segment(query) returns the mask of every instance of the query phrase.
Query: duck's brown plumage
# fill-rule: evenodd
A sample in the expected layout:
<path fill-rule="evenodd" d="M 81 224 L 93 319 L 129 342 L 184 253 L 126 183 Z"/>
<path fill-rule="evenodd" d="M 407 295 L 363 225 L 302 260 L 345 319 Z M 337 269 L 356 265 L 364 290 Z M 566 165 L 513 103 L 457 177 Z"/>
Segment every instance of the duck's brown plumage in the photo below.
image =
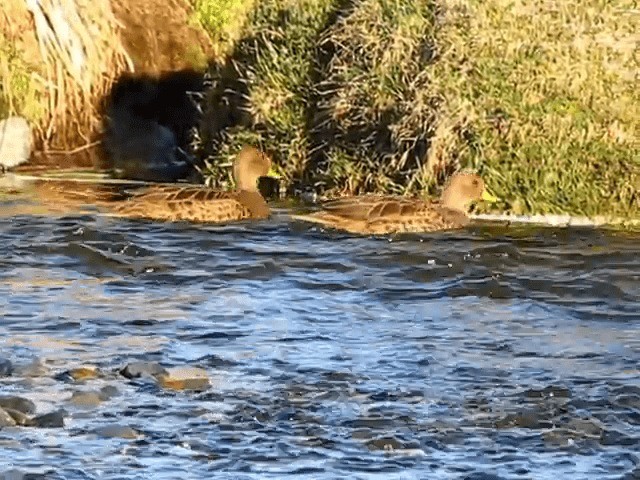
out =
<path fill-rule="evenodd" d="M 144 218 L 168 221 L 181 221 L 221 223 L 249 219 L 263 219 L 269 216 L 270 210 L 265 200 L 258 191 L 253 192 L 244 190 L 228 192 L 214 190 L 198 186 L 185 186 L 159 185 L 146 188 L 142 191 L 134 193 L 127 201 L 112 205 L 112 210 L 119 215 L 130 218 Z"/>
<path fill-rule="evenodd" d="M 125 201 L 112 205 L 112 210 L 118 215 L 130 218 L 143 218 L 168 221 L 183 221 L 217 223 L 222 223 L 247 219 L 263 219 L 269 216 L 270 210 L 264 198 L 258 190 L 257 181 L 260 177 L 271 175 L 271 160 L 267 155 L 252 147 L 244 147 L 238 155 L 234 163 L 234 176 L 238 189 L 234 191 L 219 191 L 201 186 L 157 185 L 146 187 L 134 193 Z"/>
<path fill-rule="evenodd" d="M 496 199 L 485 191 L 484 183 L 479 176 L 469 173 L 458 173 L 451 178 L 440 199 L 436 202 L 407 197 L 372 195 L 345 197 L 323 203 L 321 211 L 307 215 L 294 215 L 294 219 L 320 224 L 332 228 L 358 234 L 380 234 L 418 232 L 427 232 L 460 228 L 468 223 L 468 206 L 475 200 L 484 199 L 490 201 Z"/>

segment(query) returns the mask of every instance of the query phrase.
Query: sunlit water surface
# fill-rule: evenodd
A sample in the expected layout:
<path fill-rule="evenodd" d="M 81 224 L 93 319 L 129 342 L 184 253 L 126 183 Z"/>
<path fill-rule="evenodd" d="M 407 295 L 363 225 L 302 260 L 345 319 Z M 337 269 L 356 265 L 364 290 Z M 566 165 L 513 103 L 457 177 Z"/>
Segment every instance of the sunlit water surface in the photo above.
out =
<path fill-rule="evenodd" d="M 455 233 L 384 238 L 359 238 L 289 222 L 280 210 L 271 221 L 220 227 L 121 220 L 92 215 L 39 216 L 23 215 L 0 217 L 0 356 L 18 366 L 40 361 L 40 374 L 0 378 L 0 395 L 20 395 L 36 402 L 39 413 L 64 408 L 68 413 L 64 429 L 8 428 L 0 430 L 0 471 L 18 471 L 49 479 L 139 479 L 270 478 L 599 479 L 640 478 L 640 237 L 601 231 L 479 226 Z M 149 381 L 125 379 L 116 372 L 134 360 L 205 368 L 212 384 L 204 393 L 166 390 Z M 118 395 L 91 409 L 75 407 L 68 401 L 74 391 L 98 390 L 106 385 L 117 387 Z M 83 365 L 97 365 L 105 374 L 102 378 L 75 383 L 60 378 L 59 372 Z M 97 427 L 116 423 L 140 431 L 139 439 L 105 438 L 93 433 Z"/>

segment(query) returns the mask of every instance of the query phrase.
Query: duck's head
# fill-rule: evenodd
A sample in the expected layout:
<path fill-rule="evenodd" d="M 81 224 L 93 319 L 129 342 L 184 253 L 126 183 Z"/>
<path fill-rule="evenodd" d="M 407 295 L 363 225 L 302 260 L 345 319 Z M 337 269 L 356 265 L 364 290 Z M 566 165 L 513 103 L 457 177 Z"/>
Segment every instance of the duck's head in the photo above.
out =
<path fill-rule="evenodd" d="M 279 178 L 279 176 L 272 167 L 272 162 L 269 156 L 265 153 L 251 146 L 245 146 L 238 154 L 233 165 L 233 177 L 239 190 L 252 191 L 258 191 L 257 183 L 259 178 L 265 176 L 275 178 Z"/>
<path fill-rule="evenodd" d="M 450 209 L 467 213 L 472 203 L 479 200 L 483 200 L 492 203 L 498 200 L 496 197 L 489 193 L 485 186 L 484 182 L 480 176 L 474 173 L 466 172 L 460 172 L 453 175 L 442 193 L 441 200 L 442 205 Z"/>

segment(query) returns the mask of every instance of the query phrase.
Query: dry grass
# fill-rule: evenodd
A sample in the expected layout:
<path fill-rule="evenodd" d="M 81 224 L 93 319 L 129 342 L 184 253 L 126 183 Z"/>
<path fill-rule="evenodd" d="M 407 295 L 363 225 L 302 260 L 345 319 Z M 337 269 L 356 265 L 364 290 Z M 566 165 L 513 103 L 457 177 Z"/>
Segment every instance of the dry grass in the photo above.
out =
<path fill-rule="evenodd" d="M 64 148 L 77 143 L 80 137 L 89 142 L 88 134 L 97 130 L 99 123 L 98 104 L 116 76 L 124 70 L 131 69 L 130 61 L 120 42 L 119 27 L 112 13 L 108 0 L 98 0 L 91 2 L 77 2 L 70 0 L 27 2 L 9 0 L 4 7 L 4 16 L 0 17 L 1 47 L 0 73 L 4 79 L 2 92 L 6 113 L 23 115 L 33 122 L 38 142 L 44 150 L 51 147 Z M 23 28 L 16 31 L 16 23 L 22 24 Z"/>

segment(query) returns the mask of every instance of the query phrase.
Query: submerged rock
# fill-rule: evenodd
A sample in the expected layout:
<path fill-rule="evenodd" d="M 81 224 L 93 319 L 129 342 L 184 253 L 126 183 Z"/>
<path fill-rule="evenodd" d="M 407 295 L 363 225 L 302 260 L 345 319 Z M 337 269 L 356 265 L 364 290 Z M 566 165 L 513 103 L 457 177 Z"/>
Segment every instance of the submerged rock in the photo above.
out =
<path fill-rule="evenodd" d="M 0 120 L 0 171 L 20 165 L 28 161 L 31 154 L 32 143 L 31 130 L 27 120 L 22 117 L 15 116 Z"/>
<path fill-rule="evenodd" d="M 8 377 L 12 375 L 13 371 L 13 364 L 8 359 L 0 358 L 0 378 L 4 377 Z"/>
<path fill-rule="evenodd" d="M 107 385 L 107 386 L 102 387 L 99 392 L 99 394 L 100 398 L 104 401 L 108 400 L 114 397 L 119 395 L 120 392 L 119 392 L 117 388 L 111 385 Z"/>
<path fill-rule="evenodd" d="M 74 405 L 81 408 L 93 408 L 98 406 L 103 402 L 108 400 L 119 394 L 117 388 L 110 386 L 106 386 L 97 391 L 77 391 L 73 392 L 69 402 Z"/>
<path fill-rule="evenodd" d="M 194 367 L 173 367 L 175 368 L 168 369 L 166 373 L 158 376 L 158 383 L 164 388 L 179 390 L 191 390 L 200 391 L 208 389 L 211 385 L 206 371 L 202 369 Z"/>
<path fill-rule="evenodd" d="M 131 427 L 114 424 L 115 425 L 109 425 L 102 427 L 98 428 L 93 432 L 97 435 L 108 438 L 136 439 L 142 435 Z"/>
<path fill-rule="evenodd" d="M 49 375 L 49 368 L 42 363 L 40 359 L 36 359 L 28 364 L 24 365 L 16 365 L 13 374 L 14 376 L 27 377 L 40 377 Z"/>
<path fill-rule="evenodd" d="M 74 392 L 71 397 L 70 402 L 74 405 L 81 408 L 93 408 L 98 406 L 102 403 L 103 399 L 99 393 L 95 392 Z"/>
<path fill-rule="evenodd" d="M 46 480 L 51 477 L 46 473 L 26 473 L 17 469 L 11 469 L 0 474 L 0 480 Z"/>

